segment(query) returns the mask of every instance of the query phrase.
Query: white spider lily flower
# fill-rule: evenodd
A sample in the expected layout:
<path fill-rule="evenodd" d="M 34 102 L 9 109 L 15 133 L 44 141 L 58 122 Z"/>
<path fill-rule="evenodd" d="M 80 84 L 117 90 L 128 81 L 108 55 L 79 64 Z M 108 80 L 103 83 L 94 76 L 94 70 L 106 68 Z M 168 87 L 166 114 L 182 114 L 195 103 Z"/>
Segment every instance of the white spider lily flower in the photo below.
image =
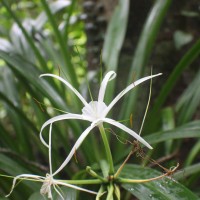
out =
<path fill-rule="evenodd" d="M 60 115 L 52 118 L 46 121 L 41 128 L 40 134 L 40 138 L 42 142 L 45 146 L 50 147 L 43 138 L 42 133 L 43 129 L 47 126 L 57 121 L 68 119 L 76 119 L 83 120 L 91 122 L 90 126 L 82 133 L 74 145 L 71 151 L 68 156 L 57 171 L 52 174 L 55 175 L 60 172 L 71 159 L 75 152 L 79 147 L 83 141 L 94 127 L 99 126 L 104 122 L 105 122 L 117 127 L 126 132 L 135 138 L 144 145 L 151 149 L 153 148 L 140 136 L 135 132 L 129 128 L 122 124 L 112 119 L 106 117 L 115 104 L 127 93 L 135 87 L 141 83 L 145 81 L 153 78 L 157 76 L 161 75 L 161 73 L 145 77 L 138 80 L 129 85 L 114 98 L 108 106 L 104 102 L 104 98 L 106 89 L 108 82 L 116 77 L 116 73 L 113 71 L 109 71 L 105 76 L 102 81 L 99 92 L 98 99 L 97 101 L 92 101 L 88 103 L 86 101 L 82 96 L 69 82 L 58 76 L 53 74 L 43 74 L 39 77 L 52 77 L 64 83 L 69 89 L 73 91 L 76 96 L 80 99 L 84 106 L 82 110 L 82 114 L 77 114 L 69 113 Z"/>
<path fill-rule="evenodd" d="M 13 182 L 12 187 L 10 192 L 6 197 L 10 196 L 10 195 L 13 191 L 15 186 L 18 179 L 23 180 L 36 181 L 41 182 L 43 183 L 41 188 L 40 190 L 40 194 L 43 195 L 48 195 L 46 196 L 50 199 L 54 199 L 53 198 L 51 187 L 53 187 L 62 200 L 65 200 L 61 193 L 56 187 L 60 186 L 64 186 L 79 190 L 93 194 L 97 194 L 96 192 L 79 187 L 75 185 L 69 184 L 61 180 L 57 180 L 53 178 L 52 169 L 51 150 L 51 138 L 52 128 L 52 124 L 50 124 L 49 137 L 49 159 L 49 163 L 50 173 L 45 175 L 47 176 L 45 177 L 37 175 L 29 174 L 23 174 L 16 176 L 13 180 Z"/>

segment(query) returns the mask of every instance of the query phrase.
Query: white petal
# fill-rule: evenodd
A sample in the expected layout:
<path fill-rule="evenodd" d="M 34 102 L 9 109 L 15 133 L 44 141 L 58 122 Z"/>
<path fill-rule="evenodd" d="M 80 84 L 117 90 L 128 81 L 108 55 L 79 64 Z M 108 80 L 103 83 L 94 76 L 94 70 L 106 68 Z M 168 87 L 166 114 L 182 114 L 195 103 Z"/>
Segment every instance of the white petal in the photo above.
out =
<path fill-rule="evenodd" d="M 110 81 L 116 77 L 116 73 L 113 71 L 111 71 L 107 73 L 101 83 L 100 89 L 99 92 L 98 101 L 102 101 L 103 103 L 106 88 L 109 81 Z"/>
<path fill-rule="evenodd" d="M 51 143 L 52 139 L 51 141 L 52 136 L 51 138 L 52 134 L 52 123 L 50 124 L 49 137 L 49 165 L 50 171 L 50 175 L 52 175 L 52 164 L 51 151 L 51 146 L 52 148 Z"/>
<path fill-rule="evenodd" d="M 114 120 L 108 118 L 104 118 L 103 121 L 113 125 L 119 128 L 128 133 L 135 138 L 140 142 L 150 149 L 153 149 L 144 139 L 135 132 L 132 130 L 128 128 L 124 125 Z"/>
<path fill-rule="evenodd" d="M 81 135 L 76 142 L 71 150 L 69 154 L 65 160 L 58 169 L 54 172 L 52 176 L 54 176 L 62 170 L 69 162 L 73 156 L 76 151 L 79 147 L 83 141 L 87 136 L 91 130 L 96 126 L 94 125 L 92 126 L 91 124 Z"/>
<path fill-rule="evenodd" d="M 76 95 L 82 102 L 86 107 L 87 103 L 86 101 L 82 96 L 69 82 L 62 78 L 56 75 L 52 74 L 43 74 L 39 76 L 41 77 L 48 76 L 53 77 L 61 81 L 62 82 L 70 89 L 75 93 L 73 94 L 77 94 Z"/>
<path fill-rule="evenodd" d="M 54 183 L 58 185 L 61 185 L 69 187 L 75 189 L 86 192 L 93 194 L 98 194 L 96 192 L 82 188 L 74 185 L 63 182 L 59 180 L 54 180 Z"/>
<path fill-rule="evenodd" d="M 13 182 L 11 190 L 9 194 L 7 195 L 6 196 L 6 197 L 10 196 L 10 195 L 12 192 L 16 184 L 16 181 L 19 179 L 23 179 L 21 178 L 27 179 L 25 178 L 29 179 L 33 179 L 38 180 L 44 179 L 44 177 L 36 175 L 28 174 L 23 174 L 16 176 L 13 180 Z"/>
<path fill-rule="evenodd" d="M 105 111 L 104 115 L 106 116 L 108 113 L 112 108 L 125 94 L 138 85 L 145 81 L 153 78 L 157 76 L 162 75 L 162 73 L 159 73 L 159 74 L 148 76 L 140 79 L 136 81 L 128 86 L 116 96 L 108 106 L 106 110 Z"/>
<path fill-rule="evenodd" d="M 75 119 L 86 120 L 87 122 L 88 118 L 86 117 L 81 116 L 83 115 L 77 114 L 70 113 L 66 114 L 63 114 L 52 118 L 46 121 L 42 126 L 40 132 L 40 139 L 43 144 L 47 147 L 49 147 L 49 146 L 43 138 L 42 133 L 43 129 L 50 124 L 51 124 L 57 121 L 68 119 Z"/>
<path fill-rule="evenodd" d="M 102 115 L 104 110 L 107 108 L 106 104 L 104 102 L 100 101 L 96 102 L 98 101 L 92 101 L 87 105 L 89 106 L 85 106 L 82 110 L 82 114 L 85 120 L 85 116 L 87 120 L 91 122 L 92 122 L 97 119 L 99 118 L 103 118 L 104 116 Z"/>

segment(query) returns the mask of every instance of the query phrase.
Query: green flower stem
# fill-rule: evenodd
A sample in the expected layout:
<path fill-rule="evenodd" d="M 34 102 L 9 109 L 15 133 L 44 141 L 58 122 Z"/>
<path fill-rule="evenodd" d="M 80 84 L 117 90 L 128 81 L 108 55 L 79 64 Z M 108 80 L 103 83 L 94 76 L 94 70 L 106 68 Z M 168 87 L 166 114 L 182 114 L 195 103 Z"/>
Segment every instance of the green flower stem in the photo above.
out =
<path fill-rule="evenodd" d="M 56 180 L 64 183 L 65 183 L 77 185 L 89 185 L 98 184 L 102 184 L 102 181 L 99 179 L 90 179 L 86 180 Z"/>
<path fill-rule="evenodd" d="M 149 182 L 149 180 L 147 179 L 142 179 L 144 180 L 140 179 L 133 179 L 121 178 L 117 178 L 115 181 L 119 183 L 140 183 Z"/>
<path fill-rule="evenodd" d="M 105 183 L 107 182 L 107 179 L 104 178 L 100 176 L 94 171 L 90 168 L 92 167 L 87 166 L 86 169 L 86 170 L 89 174 L 95 178 L 96 178 L 100 180 Z"/>
<path fill-rule="evenodd" d="M 102 123 L 100 126 L 99 124 L 99 129 L 102 137 L 105 148 L 106 154 L 108 160 L 109 166 L 110 167 L 109 170 L 109 174 L 112 175 L 114 174 L 114 168 L 112 156 L 110 148 L 106 135 L 103 125 Z"/>
<path fill-rule="evenodd" d="M 147 179 L 132 179 L 120 178 L 116 179 L 116 182 L 121 183 L 144 183 L 153 181 L 158 180 L 166 176 L 168 176 L 168 173 L 164 173 L 166 174 L 163 174 L 159 176 Z"/>
<path fill-rule="evenodd" d="M 113 197 L 114 187 L 112 183 L 110 183 L 110 185 L 108 187 L 108 194 L 106 200 L 110 200 L 114 198 Z"/>
<path fill-rule="evenodd" d="M 101 185 L 101 186 L 96 197 L 96 200 L 101 200 L 102 195 L 106 192 L 104 186 L 105 185 Z"/>

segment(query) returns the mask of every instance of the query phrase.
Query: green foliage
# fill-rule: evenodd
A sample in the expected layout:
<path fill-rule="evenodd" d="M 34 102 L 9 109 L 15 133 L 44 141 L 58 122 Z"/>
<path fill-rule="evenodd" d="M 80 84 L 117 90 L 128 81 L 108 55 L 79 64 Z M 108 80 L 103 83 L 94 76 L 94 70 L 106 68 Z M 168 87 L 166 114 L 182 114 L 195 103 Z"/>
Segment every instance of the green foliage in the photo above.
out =
<path fill-rule="evenodd" d="M 114 14 L 113 12 L 112 18 L 109 25 L 105 39 L 103 53 L 102 57 L 105 62 L 106 66 L 108 66 L 108 70 L 116 70 L 118 63 L 118 59 L 120 51 L 122 47 L 125 36 L 127 26 L 128 16 L 129 2 L 128 0 L 124 1 L 121 0 L 115 9 Z M 120 26 L 118 25 L 121 24 Z"/>
<path fill-rule="evenodd" d="M 86 38 L 83 24 L 79 19 L 78 15 L 80 11 L 76 1 L 53 1 L 49 4 L 45 0 L 30 2 L 23 1 L 18 3 L 12 3 L 2 0 L 0 10 L 3 22 L 0 28 L 0 114 L 0 173 L 13 176 L 26 173 L 44 175 L 48 170 L 47 149 L 42 146 L 38 136 L 40 128 L 44 122 L 62 111 L 66 112 L 81 113 L 82 104 L 75 95 L 54 79 L 42 79 L 38 76 L 43 73 L 55 73 L 65 77 L 81 93 L 89 96 L 86 92 L 90 80 L 85 68 L 85 44 Z M 200 121 L 194 118 L 200 102 L 200 71 L 194 75 L 194 79 L 188 85 L 174 104 L 165 106 L 166 100 L 172 93 L 182 73 L 200 56 L 200 40 L 197 39 L 193 46 L 184 54 L 167 79 L 162 82 L 163 86 L 150 109 L 144 128 L 145 140 L 154 145 L 154 149 L 149 156 L 154 157 L 163 157 L 175 151 L 181 152 L 184 139 L 195 138 L 194 143 L 190 153 L 181 162 L 181 169 L 171 177 L 185 184 L 188 188 L 177 182 L 167 178 L 143 184 L 121 184 L 124 189 L 139 199 L 198 199 L 198 197 L 187 188 L 197 189 L 195 185 L 200 172 L 199 162 L 195 163 L 200 150 Z M 145 23 L 132 59 L 132 64 L 128 72 L 129 76 L 127 84 L 132 81 L 133 72 L 137 73 L 135 79 L 144 76 L 149 58 L 152 53 L 155 42 L 161 26 L 171 4 L 171 0 L 157 0 L 152 6 Z M 127 26 L 129 1 L 119 1 L 109 25 L 102 54 L 104 63 L 108 65 L 105 70 L 118 69 L 118 59 L 124 40 Z M 72 162 L 60 177 L 67 179 L 87 179 L 84 168 L 88 165 L 99 172 L 100 168 L 104 169 L 103 174 L 107 173 L 108 165 L 102 158 L 96 159 L 95 150 L 104 151 L 96 133 L 85 140 L 78 152 L 78 163 Z M 86 123 L 79 123 L 73 120 L 56 123 L 53 128 L 53 137 L 52 141 L 53 159 L 53 169 L 57 168 L 63 161 L 74 143 L 86 127 Z M 25 198 L 30 200 L 39 199 L 45 199 L 39 193 L 40 184 L 36 182 L 24 181 L 16 188 L 10 199 L 21 200 L 22 191 Z M 138 165 L 127 165 L 123 170 L 119 177 L 138 179 L 152 178 L 161 174 L 157 171 Z M 138 96 L 142 93 L 142 89 L 138 87 L 136 91 L 127 97 L 119 108 L 119 115 L 116 120 L 128 119 L 131 113 L 136 111 Z M 115 140 L 110 140 L 115 164 L 122 163 L 124 159 L 131 150 L 133 145 L 128 146 L 118 141 L 114 135 Z M 3 197 L 10 190 L 11 182 L 7 177 L 0 177 L 0 199 L 8 199 Z M 69 188 L 62 188 L 65 199 L 81 199 L 82 195 Z M 116 82 L 111 86 L 112 90 L 108 95 L 110 100 L 115 94 Z M 116 185 L 113 189 L 117 199 L 120 199 L 119 189 Z M 184 37 L 179 41 L 179 46 L 185 44 L 189 39 Z M 124 190 L 121 194 L 130 199 Z M 83 194 L 86 199 L 94 198 Z M 54 192 L 54 199 L 60 199 L 56 195 Z M 102 194 L 98 193 L 98 198 L 101 199 Z M 100 188 L 93 186 L 95 191 Z M 103 185 L 100 190 L 105 191 Z M 160 68 L 155 71 L 162 72 Z M 22 8 L 23 14 L 19 15 Z M 8 17 L 8 23 L 4 22 Z M 175 159 L 170 163 L 176 163 Z M 44 112 L 40 111 L 42 106 Z"/>
<path fill-rule="evenodd" d="M 194 200 L 198 199 L 198 197 L 185 187 L 177 182 L 168 177 L 163 178 L 163 179 L 143 184 L 123 184 L 122 187 L 129 191 L 135 196 L 139 199 L 144 199 L 148 200 L 155 199 L 164 200 L 168 199 L 170 200 L 175 199 L 173 200 L 180 199 L 190 199 Z M 149 178 L 158 176 L 162 174 L 154 170 L 146 168 L 145 169 L 134 165 L 127 165 L 122 172 L 122 176 L 127 178 L 140 179 Z"/>

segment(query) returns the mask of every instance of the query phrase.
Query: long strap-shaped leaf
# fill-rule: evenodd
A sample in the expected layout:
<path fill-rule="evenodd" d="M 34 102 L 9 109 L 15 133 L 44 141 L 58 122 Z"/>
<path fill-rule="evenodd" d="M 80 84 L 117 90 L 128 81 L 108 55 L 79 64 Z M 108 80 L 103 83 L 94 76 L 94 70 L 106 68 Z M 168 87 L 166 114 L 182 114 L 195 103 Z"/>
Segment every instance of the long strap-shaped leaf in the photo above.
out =
<path fill-rule="evenodd" d="M 153 109 L 149 115 L 152 118 L 156 120 L 151 120 L 151 125 L 152 131 L 156 125 L 157 124 L 159 119 L 157 118 L 156 117 L 157 113 L 161 107 L 165 102 L 170 92 L 171 92 L 179 78 L 180 78 L 181 73 L 199 56 L 200 52 L 200 38 L 193 46 L 191 49 L 189 49 L 180 61 L 176 66 L 165 84 L 164 84 L 160 93 L 158 97 L 155 102 Z"/>
<path fill-rule="evenodd" d="M 167 177 L 165 177 L 159 180 L 149 182 L 144 184 L 145 183 L 137 184 L 122 184 L 123 188 L 131 193 L 139 199 L 144 200 L 142 199 L 149 200 L 155 199 L 164 200 L 183 200 L 187 199 L 194 200 L 198 200 L 199 198 L 193 193 L 188 189 L 181 184 L 171 178 Z M 155 177 L 160 175 L 162 174 L 157 171 L 149 168 L 141 168 L 141 166 L 133 165 L 126 165 L 121 174 L 122 177 L 124 177 L 136 179 L 143 179 Z"/>
<path fill-rule="evenodd" d="M 46 62 L 38 49 L 34 43 L 33 40 L 27 32 L 18 18 L 15 14 L 7 4 L 7 1 L 5 0 L 3 0 L 1 1 L 4 6 L 7 10 L 8 12 L 15 21 L 20 28 L 26 39 L 30 46 L 33 50 L 41 66 L 46 68 L 48 68 L 44 66 L 47 66 L 46 63 Z"/>
<path fill-rule="evenodd" d="M 193 138 L 191 137 L 198 138 L 200 137 L 200 121 L 198 120 L 195 121 L 191 122 L 177 128 L 169 131 L 165 131 L 159 132 L 146 136 L 145 139 L 146 140 L 151 144 L 153 144 L 165 141 L 172 139 L 189 138 Z"/>
<path fill-rule="evenodd" d="M 113 13 L 107 29 L 105 38 L 103 46 L 102 57 L 102 58 L 106 65 L 108 71 L 112 70 L 117 71 L 117 68 L 119 57 L 120 52 L 123 44 L 126 32 L 128 19 L 129 14 L 129 10 L 130 4 L 129 0 L 119 0 L 117 5 Z M 113 96 L 115 90 L 116 80 L 109 84 L 110 90 L 107 94 L 105 98 L 106 102 L 110 102 Z"/>
<path fill-rule="evenodd" d="M 135 78 L 136 80 L 144 75 L 144 71 L 146 67 L 146 64 L 150 55 L 152 51 L 153 46 L 158 33 L 159 29 L 167 11 L 171 3 L 171 0 L 156 0 L 148 16 L 139 40 L 133 59 L 133 60 L 129 74 L 128 82 L 127 85 L 131 83 L 133 78 L 133 74 L 137 74 Z M 120 115 L 120 119 L 125 119 L 129 117 L 130 113 L 134 108 L 136 106 L 137 92 L 133 92 L 135 93 L 131 95 L 124 101 L 121 111 Z"/>
<path fill-rule="evenodd" d="M 51 24 L 54 31 L 54 33 L 60 46 L 60 49 L 64 60 L 66 65 L 65 67 L 68 77 L 69 79 L 70 77 L 70 81 L 75 88 L 78 88 L 78 83 L 76 74 L 72 64 L 70 61 L 71 60 L 70 55 L 67 49 L 67 45 L 58 29 L 58 27 L 56 23 L 55 19 L 50 10 L 46 1 L 47 0 L 41 0 L 41 2 Z"/>

